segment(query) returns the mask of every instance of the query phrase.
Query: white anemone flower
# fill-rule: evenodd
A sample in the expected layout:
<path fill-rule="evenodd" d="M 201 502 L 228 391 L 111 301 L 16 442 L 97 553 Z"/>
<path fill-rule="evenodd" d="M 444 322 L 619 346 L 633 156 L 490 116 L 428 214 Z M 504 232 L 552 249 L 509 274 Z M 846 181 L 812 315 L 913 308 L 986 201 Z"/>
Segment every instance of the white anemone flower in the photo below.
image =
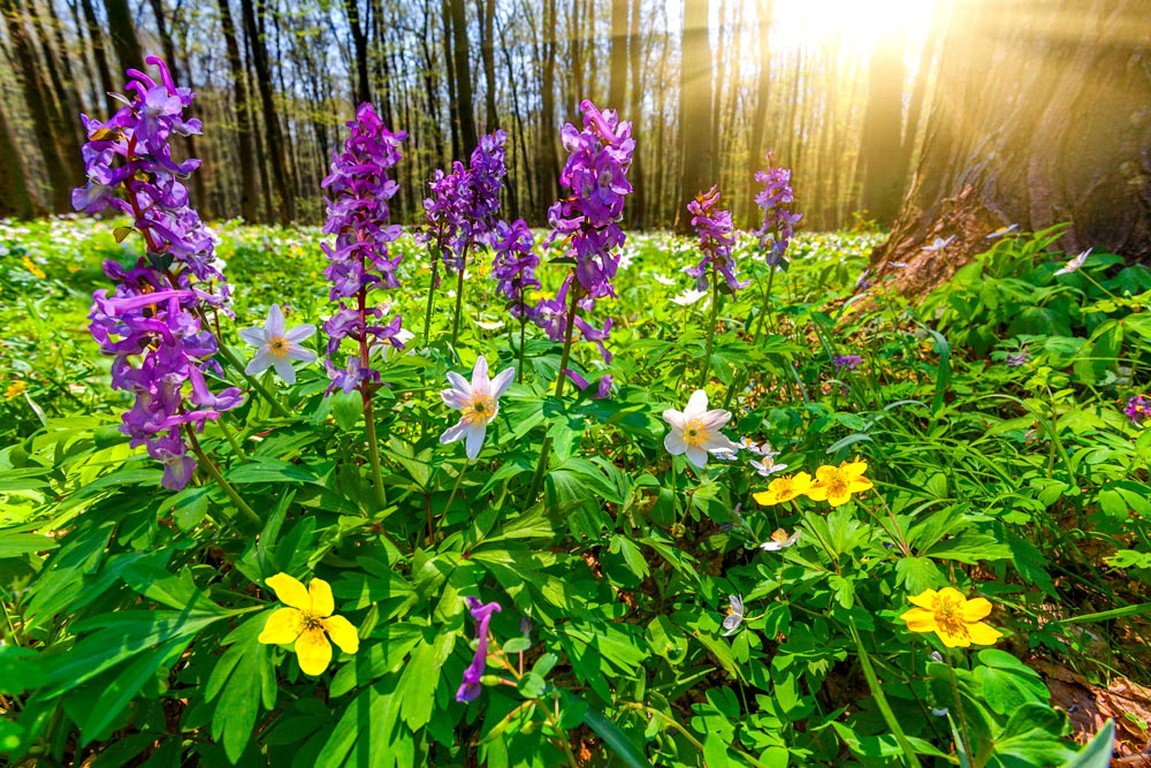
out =
<path fill-rule="evenodd" d="M 781 528 L 773 532 L 769 540 L 759 545 L 763 551 L 779 551 L 794 545 L 800 535 L 800 531 L 797 528 L 790 536 L 786 534 L 785 530 Z"/>
<path fill-rule="evenodd" d="M 694 289 L 686 289 L 683 293 L 671 298 L 671 301 L 681 306 L 689 306 L 696 303 L 701 299 L 708 296 L 708 291 L 701 291 Z"/>
<path fill-rule="evenodd" d="M 773 474 L 787 469 L 788 465 L 774 462 L 774 455 L 765 454 L 761 461 L 752 460 L 748 463 L 760 476 L 767 477 Z"/>
<path fill-rule="evenodd" d="M 740 447 L 720 431 L 733 416 L 728 410 L 716 409 L 708 410 L 708 397 L 704 390 L 696 389 L 683 412 L 670 408 L 663 412 L 663 418 L 671 428 L 664 440 L 665 446 L 672 456 L 685 454 L 690 462 L 698 468 L 705 468 L 709 454 L 736 454 Z"/>
<path fill-rule="evenodd" d="M 729 612 L 722 622 L 723 627 L 728 630 L 722 634 L 725 637 L 732 635 L 738 630 L 745 616 L 745 611 L 743 601 L 741 596 L 733 595 L 729 595 Z"/>
<path fill-rule="evenodd" d="M 1079 270 L 1083 265 L 1093 249 L 1090 248 L 1080 253 L 1068 261 L 1065 266 L 1056 271 L 1055 275 L 1071 274 Z"/>
<path fill-rule="evenodd" d="M 1019 225 L 1018 223 L 1013 223 L 1013 224 L 999 228 L 985 236 L 985 239 L 996 239 L 1004 236 L 1018 229 Z"/>
<path fill-rule="evenodd" d="M 316 354 L 298 343 L 315 334 L 316 328 L 313 324 L 303 324 L 286 331 L 284 316 L 279 304 L 272 304 L 263 327 L 253 327 L 240 330 L 238 335 L 245 341 L 259 349 L 244 371 L 250 375 L 260 374 L 271 366 L 287 384 L 293 384 L 296 380 L 296 374 L 291 362 L 296 361 L 310 363 L 316 361 Z"/>
<path fill-rule="evenodd" d="M 937 252 L 947 247 L 951 242 L 955 240 L 955 236 L 953 235 L 945 239 L 940 237 L 936 237 L 931 245 L 922 247 L 924 251 L 928 251 Z"/>
<path fill-rule="evenodd" d="M 655 281 L 665 286 L 671 287 L 676 285 L 676 280 L 665 276 L 657 272 L 653 272 L 652 276 Z"/>
<path fill-rule="evenodd" d="M 447 444 L 466 438 L 466 454 L 469 460 L 475 460 L 481 451 L 488 424 L 495 418 L 498 412 L 498 399 L 511 384 L 515 375 L 515 368 L 509 368 L 501 372 L 493 379 L 489 378 L 487 361 L 483 356 L 479 356 L 474 366 L 470 383 L 462 376 L 454 372 L 448 372 L 447 377 L 452 388 L 441 391 L 441 396 L 447 405 L 461 413 L 459 421 L 440 435 L 440 443 Z"/>

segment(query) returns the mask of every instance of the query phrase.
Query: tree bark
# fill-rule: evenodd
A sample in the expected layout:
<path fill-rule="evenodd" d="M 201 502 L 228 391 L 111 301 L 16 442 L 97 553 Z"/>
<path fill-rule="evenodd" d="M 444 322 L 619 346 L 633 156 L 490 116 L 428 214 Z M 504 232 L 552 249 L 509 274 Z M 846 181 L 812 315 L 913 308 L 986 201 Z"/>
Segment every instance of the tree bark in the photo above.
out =
<path fill-rule="evenodd" d="M 284 143 L 278 119 L 265 40 L 257 22 L 257 16 L 252 0 L 240 0 L 244 26 L 252 56 L 252 63 L 256 73 L 257 88 L 260 94 L 265 132 L 265 148 L 270 159 L 275 192 L 279 199 L 278 219 L 285 227 L 295 219 L 295 198 L 285 166 L 283 151 Z"/>
<path fill-rule="evenodd" d="M 754 199 L 758 186 L 753 171 L 764 166 L 766 153 L 772 148 L 767 146 L 767 116 L 771 92 L 771 68 L 770 33 L 774 11 L 774 0 L 758 0 L 757 9 L 757 48 L 756 52 L 758 68 L 756 79 L 755 98 L 749 140 L 749 154 L 753 172 L 747 174 L 747 189 L 745 195 L 745 215 L 749 223 L 758 224 L 754 219 L 755 206 Z"/>
<path fill-rule="evenodd" d="M 627 47 L 629 37 L 628 22 L 629 0 L 610 0 L 611 6 L 610 28 L 611 34 L 609 49 L 609 74 L 608 107 L 622 110 L 626 98 L 628 66 Z"/>
<path fill-rule="evenodd" d="M 877 274 L 894 273 L 898 287 L 911 294 L 924 291 L 948 279 L 958 267 L 990 245 L 986 235 L 1002 225 L 1017 224 L 1024 230 L 1037 230 L 1065 221 L 1073 225 L 1058 245 L 1069 253 L 1091 247 L 1120 254 L 1130 261 L 1151 262 L 1151 80 L 1148 74 L 1149 45 L 1139 31 L 1145 18 L 1140 0 L 1062 0 L 1032 7 L 1030 18 L 1005 23 L 1008 0 L 983 0 L 981 11 L 954 17 L 943 45 L 940 77 L 915 178 L 889 239 L 871 255 Z M 942 250 L 923 249 L 937 237 L 954 239 Z"/>
<path fill-rule="evenodd" d="M 371 91 L 369 75 L 367 35 L 365 27 L 361 19 L 359 0 L 344 0 L 348 21 L 353 42 L 355 62 L 355 77 L 354 100 L 358 104 L 371 101 Z"/>
<path fill-rule="evenodd" d="M 96 65 L 98 80 L 103 91 L 105 106 L 111 108 L 115 102 L 108 94 L 114 91 L 117 86 L 111 75 L 111 71 L 103 38 L 104 34 L 95 15 L 95 10 L 91 0 L 79 0 L 83 12 L 87 35 L 91 45 Z"/>
<path fill-rule="evenodd" d="M 103 0 L 108 20 L 108 33 L 117 56 L 121 70 L 132 68 L 143 71 L 144 64 L 135 30 L 135 23 L 132 18 L 127 0 Z"/>
<path fill-rule="evenodd" d="M 456 86 L 455 115 L 460 127 L 461 157 L 468 155 L 478 144 L 478 136 L 474 113 L 472 82 L 466 12 L 464 0 L 448 0 L 451 15 L 452 45 L 452 57 L 450 65 L 453 69 Z"/>
<path fill-rule="evenodd" d="M 495 0 L 477 0 L 476 5 L 481 23 L 481 56 L 485 79 L 485 132 L 495 131 L 499 126 L 496 102 L 496 81 L 494 47 L 495 43 L 494 26 L 496 11 Z"/>
<path fill-rule="evenodd" d="M 642 105 L 644 80 L 642 72 L 644 40 L 641 24 L 642 0 L 631 0 L 630 15 L 628 27 L 628 65 L 630 82 L 627 118 L 633 122 L 633 135 L 642 135 L 644 129 Z M 638 146 L 634 153 L 630 174 L 633 191 L 632 197 L 625 209 L 625 219 L 632 227 L 641 228 L 646 224 L 646 197 L 647 183 L 645 175 L 646 163 Z"/>
<path fill-rule="evenodd" d="M 679 107 L 682 163 L 678 200 L 675 218 L 677 231 L 686 232 L 689 228 L 689 217 L 684 212 L 687 203 L 697 194 L 718 181 L 715 177 L 715 156 L 712 127 L 713 96 L 712 79 L 713 60 L 708 37 L 709 0 L 684 0 L 681 57 L 680 103 Z"/>
<path fill-rule="evenodd" d="M 4 113 L 2 100 L 0 102 L 0 216 L 7 217 L 31 218 L 39 212 L 30 191 L 20 152 L 14 140 Z"/>
<path fill-rule="evenodd" d="M 540 149 L 538 186 L 541 204 L 545 207 L 550 205 L 557 195 L 557 183 L 559 171 L 555 109 L 556 0 L 543 0 L 543 10 L 541 32 L 542 42 L 540 59 L 542 63 L 541 84 Z"/>
<path fill-rule="evenodd" d="M 254 150 L 252 109 L 243 61 L 237 40 L 235 24 L 231 13 L 229 0 L 217 0 L 225 43 L 227 61 L 231 74 L 236 108 L 237 122 L 236 134 L 240 180 L 240 203 L 241 213 L 245 221 L 252 222 L 259 221 L 256 159 Z"/>

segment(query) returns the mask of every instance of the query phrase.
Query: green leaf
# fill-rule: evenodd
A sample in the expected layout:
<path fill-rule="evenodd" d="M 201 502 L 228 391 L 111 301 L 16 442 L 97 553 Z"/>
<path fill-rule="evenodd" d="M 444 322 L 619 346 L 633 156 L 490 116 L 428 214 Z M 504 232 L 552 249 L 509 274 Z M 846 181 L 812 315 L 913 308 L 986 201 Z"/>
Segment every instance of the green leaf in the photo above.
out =
<path fill-rule="evenodd" d="M 651 764 L 646 758 L 642 750 L 633 743 L 618 727 L 615 723 L 593 708 L 589 707 L 583 717 L 583 721 L 602 738 L 606 746 L 626 764 L 632 768 L 651 768 Z"/>
<path fill-rule="evenodd" d="M 27 554 L 45 552 L 57 547 L 56 541 L 46 536 L 30 533 L 6 533 L 0 535 L 0 559 L 12 558 Z"/>
<path fill-rule="evenodd" d="M 1111 764 L 1115 729 L 1113 721 L 1109 719 L 1091 741 L 1071 759 L 1063 764 L 1062 768 L 1108 768 Z"/>
<path fill-rule="evenodd" d="M 205 700 L 216 702 L 211 721 L 212 739 L 221 742 L 228 760 L 235 764 L 243 754 L 253 733 L 262 698 L 266 699 L 265 691 L 270 689 L 274 698 L 275 686 L 275 675 L 269 647 L 258 642 L 258 637 L 271 611 L 253 616 L 236 628 L 223 642 L 228 647 L 213 669 L 204 692 Z M 275 701 L 264 701 L 271 706 Z"/>

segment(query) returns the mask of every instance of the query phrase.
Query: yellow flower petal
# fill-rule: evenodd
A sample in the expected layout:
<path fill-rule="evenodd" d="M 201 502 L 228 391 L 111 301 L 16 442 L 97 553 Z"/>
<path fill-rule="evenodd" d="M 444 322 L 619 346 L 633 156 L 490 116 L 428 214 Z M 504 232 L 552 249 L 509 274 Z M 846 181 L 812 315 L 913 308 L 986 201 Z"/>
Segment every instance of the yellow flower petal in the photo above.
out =
<path fill-rule="evenodd" d="M 828 465 L 824 465 L 817 468 L 815 476 L 819 483 L 825 483 L 835 478 L 839 470 L 836 467 Z"/>
<path fill-rule="evenodd" d="M 270 614 L 261 633 L 258 637 L 258 642 L 266 644 L 286 644 L 294 642 L 300 634 L 304 625 L 303 615 L 296 608 L 287 607 L 277 609 Z"/>
<path fill-rule="evenodd" d="M 868 466 L 866 461 L 862 460 L 858 460 L 851 462 L 844 462 L 839 466 L 840 471 L 852 479 L 859 477 L 866 473 Z"/>
<path fill-rule="evenodd" d="M 326 670 L 332 658 L 332 648 L 322 629 L 318 627 L 314 627 L 303 632 L 296 641 L 295 648 L 299 665 L 302 671 L 307 675 L 318 676 Z"/>
<path fill-rule="evenodd" d="M 971 642 L 982 645 L 994 645 L 1002 635 L 1000 631 L 983 622 L 977 622 L 967 626 Z"/>
<path fill-rule="evenodd" d="M 849 482 L 848 489 L 851 493 L 860 493 L 869 490 L 873 487 L 872 481 L 864 477 L 856 477 Z"/>
<path fill-rule="evenodd" d="M 980 621 L 989 615 L 992 609 L 992 605 L 987 599 L 979 597 L 969 600 L 962 608 L 961 614 L 965 622 L 971 623 Z"/>
<path fill-rule="evenodd" d="M 350 654 L 357 653 L 359 646 L 359 640 L 357 630 L 344 616 L 334 615 L 323 620 L 323 625 L 332 641 L 343 651 Z"/>
<path fill-rule="evenodd" d="M 761 505 L 770 506 L 778 503 L 778 499 L 774 491 L 769 490 L 752 494 L 755 501 Z"/>
<path fill-rule="evenodd" d="M 837 507 L 850 501 L 851 495 L 850 491 L 844 490 L 844 493 L 833 495 L 828 495 L 827 500 L 832 507 Z"/>
<path fill-rule="evenodd" d="M 966 602 L 966 596 L 953 587 L 949 586 L 939 590 L 937 598 L 941 603 L 957 603 L 961 605 Z"/>
<path fill-rule="evenodd" d="M 293 577 L 281 572 L 265 580 L 266 584 L 273 589 L 279 600 L 286 605 L 302 610 L 311 610 L 311 598 L 303 584 Z"/>
<path fill-rule="evenodd" d="M 938 592 L 932 589 L 927 589 L 918 595 L 907 598 L 912 604 L 919 607 L 931 611 L 934 607 Z"/>
<path fill-rule="evenodd" d="M 971 640 L 969 633 L 966 630 L 966 626 L 964 626 L 963 631 L 955 633 L 948 631 L 945 627 L 936 625 L 935 631 L 946 647 L 952 648 L 957 647 L 965 648 L 970 646 Z"/>
<path fill-rule="evenodd" d="M 899 617 L 907 623 L 908 629 L 913 632 L 930 632 L 935 630 L 935 618 L 933 613 L 929 610 L 921 608 L 912 608 Z"/>
<path fill-rule="evenodd" d="M 812 476 L 806 472 L 797 472 L 791 479 L 793 488 L 796 495 L 806 495 L 813 484 Z"/>
<path fill-rule="evenodd" d="M 315 577 L 309 584 L 309 591 L 311 603 L 311 609 L 314 615 L 318 617 L 326 617 L 334 613 L 334 599 L 330 585 L 325 581 Z"/>
<path fill-rule="evenodd" d="M 806 493 L 809 499 L 816 501 L 823 501 L 828 499 L 827 487 L 819 483 L 815 483 L 810 487 Z"/>

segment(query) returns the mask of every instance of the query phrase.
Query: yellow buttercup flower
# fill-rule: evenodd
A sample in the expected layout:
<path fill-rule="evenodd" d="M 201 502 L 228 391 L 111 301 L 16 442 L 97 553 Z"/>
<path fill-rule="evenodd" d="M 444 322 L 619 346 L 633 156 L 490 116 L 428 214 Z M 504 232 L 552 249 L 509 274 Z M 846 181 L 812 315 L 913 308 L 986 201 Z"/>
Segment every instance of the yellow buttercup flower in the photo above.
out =
<path fill-rule="evenodd" d="M 330 585 L 325 581 L 317 578 L 312 580 L 307 588 L 299 581 L 283 572 L 264 580 L 275 592 L 278 599 L 289 607 L 277 609 L 269 617 L 258 639 L 261 643 L 283 645 L 293 643 L 300 669 L 306 674 L 315 676 L 324 672 L 332 659 L 332 649 L 328 638 L 342 650 L 350 654 L 356 653 L 359 646 L 357 630 L 347 619 L 334 613 L 334 600 Z"/>
<path fill-rule="evenodd" d="M 23 394 L 27 389 L 27 384 L 23 381 L 16 381 L 7 387 L 4 395 L 6 400 L 14 400 Z"/>
<path fill-rule="evenodd" d="M 873 483 L 863 475 L 867 470 L 867 463 L 863 461 L 845 462 L 836 467 L 825 465 L 816 470 L 816 481 L 807 492 L 808 497 L 817 501 L 827 500 L 832 507 L 840 506 L 850 500 L 852 495 L 872 489 Z"/>
<path fill-rule="evenodd" d="M 810 474 L 805 472 L 799 472 L 794 475 L 777 478 L 769 483 L 768 490 L 754 494 L 753 498 L 761 505 L 769 506 L 789 501 L 799 496 L 807 494 L 812 486 L 812 478 Z"/>
<path fill-rule="evenodd" d="M 987 599 L 979 597 L 970 600 L 953 587 L 946 587 L 939 591 L 929 589 L 908 599 L 915 606 L 899 617 L 907 623 L 909 631 L 922 633 L 934 632 L 947 647 L 968 647 L 973 644 L 992 645 L 1002 636 L 1001 632 L 982 621 L 992 611 L 992 605 Z"/>

